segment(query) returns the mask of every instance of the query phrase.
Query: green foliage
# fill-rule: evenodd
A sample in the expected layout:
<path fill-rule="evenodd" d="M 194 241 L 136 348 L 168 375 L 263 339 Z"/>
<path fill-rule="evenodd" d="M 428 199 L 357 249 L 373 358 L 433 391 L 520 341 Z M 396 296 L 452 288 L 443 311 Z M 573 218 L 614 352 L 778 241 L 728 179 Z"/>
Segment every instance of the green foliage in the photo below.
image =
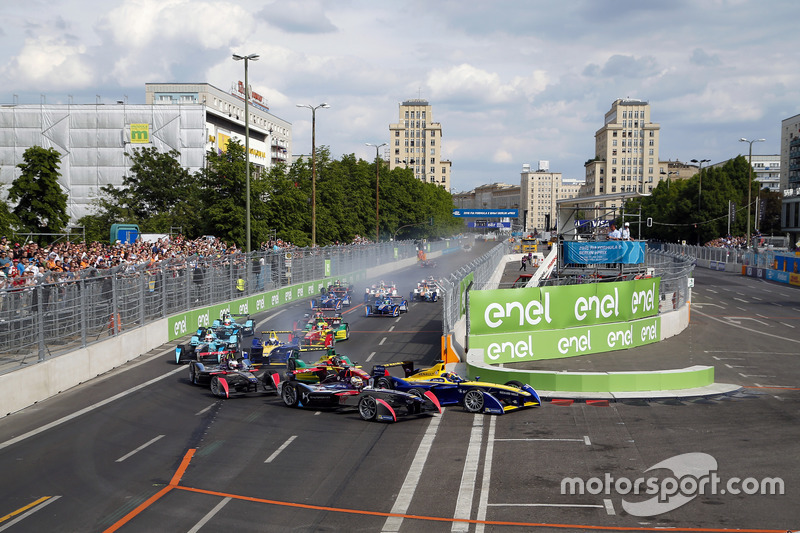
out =
<path fill-rule="evenodd" d="M 734 236 L 744 236 L 747 230 L 747 215 L 749 174 L 750 168 L 746 158 L 740 155 L 719 167 L 706 168 L 689 179 L 660 182 L 651 196 L 626 202 L 626 212 L 636 212 L 641 205 L 643 221 L 652 216 L 654 227 L 648 228 L 643 223 L 642 238 L 671 242 L 685 240 L 692 245 L 698 242 L 705 243 L 728 234 L 728 201 L 734 202 L 737 210 L 735 220 L 731 222 L 730 233 Z M 758 185 L 754 181 L 751 196 L 751 232 L 754 232 L 755 205 L 758 193 Z M 774 204 L 768 218 L 774 222 Z"/>
<path fill-rule="evenodd" d="M 18 220 L 14 214 L 11 211 L 6 203 L 2 203 L 0 206 L 0 234 L 9 236 L 14 232 L 18 225 Z"/>
<path fill-rule="evenodd" d="M 67 210 L 68 195 L 62 191 L 58 183 L 60 155 L 54 148 L 47 149 L 34 145 L 23 153 L 24 163 L 20 163 L 21 175 L 15 179 L 10 188 L 8 197 L 10 203 L 17 203 L 12 212 L 18 221 L 20 231 L 35 233 L 59 233 L 65 229 L 69 221 Z M 39 238 L 40 243 L 46 240 Z"/>

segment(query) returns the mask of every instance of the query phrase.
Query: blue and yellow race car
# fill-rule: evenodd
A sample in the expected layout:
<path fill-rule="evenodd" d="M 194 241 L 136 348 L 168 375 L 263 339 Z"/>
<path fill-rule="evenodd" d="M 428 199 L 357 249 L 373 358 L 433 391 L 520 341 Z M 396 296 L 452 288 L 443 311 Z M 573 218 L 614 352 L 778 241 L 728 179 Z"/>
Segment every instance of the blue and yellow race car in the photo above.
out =
<path fill-rule="evenodd" d="M 541 401 L 535 390 L 529 385 L 514 381 L 509 381 L 504 385 L 464 379 L 454 372 L 447 371 L 445 363 L 440 361 L 431 368 L 414 370 L 414 362 L 406 361 L 373 366 L 372 375 L 376 388 L 386 388 L 420 395 L 426 391 L 432 392 L 443 406 L 450 405 L 462 405 L 467 411 L 475 413 L 501 414 L 518 409 L 541 406 Z"/>
<path fill-rule="evenodd" d="M 383 296 L 378 298 L 371 304 L 365 304 L 365 313 L 367 317 L 372 316 L 397 317 L 402 313 L 408 312 L 408 301 L 402 297 L 396 296 Z"/>

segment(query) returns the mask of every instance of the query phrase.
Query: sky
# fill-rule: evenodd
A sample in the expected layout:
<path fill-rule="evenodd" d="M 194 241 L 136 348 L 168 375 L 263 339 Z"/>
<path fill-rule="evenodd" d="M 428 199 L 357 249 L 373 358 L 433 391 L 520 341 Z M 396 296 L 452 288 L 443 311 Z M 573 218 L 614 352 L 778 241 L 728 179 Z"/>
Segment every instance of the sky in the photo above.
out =
<path fill-rule="evenodd" d="M 259 54 L 260 60 L 250 63 L 249 80 L 253 90 L 266 98 L 272 114 L 293 124 L 293 153 L 310 153 L 312 112 L 295 104 L 330 104 L 316 113 L 316 142 L 329 148 L 334 159 L 348 153 L 371 161 L 376 151 L 364 143 L 378 144 L 389 141 L 389 124 L 399 122 L 399 103 L 419 97 L 433 105 L 433 120 L 443 126 L 442 158 L 452 160 L 452 191 L 466 191 L 485 183 L 519 183 L 523 163 L 536 169 L 541 159 L 565 178 L 584 179 L 584 162 L 594 157 L 594 137 L 613 101 L 621 97 L 649 101 L 652 121 L 661 125 L 660 160 L 709 159 L 713 164 L 749 152 L 739 138 L 766 140 L 752 145 L 754 154 L 780 154 L 780 121 L 800 113 L 800 57 L 797 27 L 800 7 L 796 0 L 649 0 L 485 1 L 243 0 L 3 0 L 0 13 L 0 104 L 77 103 L 145 103 L 145 83 L 206 82 L 224 90 L 244 77 L 242 62 L 232 61 L 231 54 Z"/>

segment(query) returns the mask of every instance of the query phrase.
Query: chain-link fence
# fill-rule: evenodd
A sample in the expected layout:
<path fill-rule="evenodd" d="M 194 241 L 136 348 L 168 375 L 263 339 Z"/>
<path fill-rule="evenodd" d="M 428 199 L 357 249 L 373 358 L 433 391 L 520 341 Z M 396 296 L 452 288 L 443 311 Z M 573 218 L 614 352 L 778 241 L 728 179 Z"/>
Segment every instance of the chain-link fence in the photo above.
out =
<path fill-rule="evenodd" d="M 341 276 L 417 256 L 417 242 L 403 241 L 368 245 L 351 245 L 272 251 L 174 258 L 151 264 L 122 265 L 111 269 L 86 268 L 73 277 L 66 273 L 47 272 L 36 284 L 0 290 L 0 373 L 65 353 L 157 320 L 186 311 L 289 286 L 329 277 Z M 449 241 L 427 242 L 427 251 L 434 252 L 452 245 Z"/>

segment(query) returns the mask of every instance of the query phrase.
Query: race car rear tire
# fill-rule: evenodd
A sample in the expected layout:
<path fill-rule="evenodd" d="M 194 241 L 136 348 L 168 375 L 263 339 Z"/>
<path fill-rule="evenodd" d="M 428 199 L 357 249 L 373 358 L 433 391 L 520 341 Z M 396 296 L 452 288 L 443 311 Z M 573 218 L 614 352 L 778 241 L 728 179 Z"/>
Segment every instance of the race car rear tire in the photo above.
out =
<path fill-rule="evenodd" d="M 469 412 L 474 413 L 478 413 L 482 411 L 484 407 L 484 400 L 483 393 L 479 390 L 473 389 L 466 392 L 463 402 L 465 409 Z"/>
<path fill-rule="evenodd" d="M 375 419 L 377 415 L 377 403 L 374 397 L 368 395 L 362 397 L 359 401 L 358 406 L 358 410 L 360 415 L 362 419 L 367 421 L 371 421 Z"/>
<path fill-rule="evenodd" d="M 392 381 L 390 378 L 383 376 L 385 377 L 381 377 L 376 380 L 376 386 L 377 388 L 388 389 L 392 389 Z"/>
<path fill-rule="evenodd" d="M 348 340 L 350 337 L 350 330 L 349 325 L 346 325 L 345 328 L 345 335 L 344 340 Z"/>
<path fill-rule="evenodd" d="M 210 387 L 213 395 L 220 398 L 225 399 L 228 397 L 225 389 L 221 382 L 221 379 L 225 379 L 217 376 L 214 376 L 211 381 Z"/>
<path fill-rule="evenodd" d="M 197 385 L 198 383 L 198 379 L 196 367 L 194 364 L 190 364 L 189 369 L 189 380 L 192 384 Z"/>
<path fill-rule="evenodd" d="M 394 317 L 398 317 L 400 314 L 400 307 L 398 306 L 392 309 L 392 316 Z"/>
<path fill-rule="evenodd" d="M 505 383 L 506 386 L 511 386 L 520 389 L 522 389 L 524 385 L 520 382 L 515 380 L 512 380 Z"/>
<path fill-rule="evenodd" d="M 281 397 L 285 405 L 289 407 L 297 407 L 299 400 L 299 395 L 297 390 L 295 386 L 291 384 L 285 384 L 282 388 L 281 393 Z"/>

